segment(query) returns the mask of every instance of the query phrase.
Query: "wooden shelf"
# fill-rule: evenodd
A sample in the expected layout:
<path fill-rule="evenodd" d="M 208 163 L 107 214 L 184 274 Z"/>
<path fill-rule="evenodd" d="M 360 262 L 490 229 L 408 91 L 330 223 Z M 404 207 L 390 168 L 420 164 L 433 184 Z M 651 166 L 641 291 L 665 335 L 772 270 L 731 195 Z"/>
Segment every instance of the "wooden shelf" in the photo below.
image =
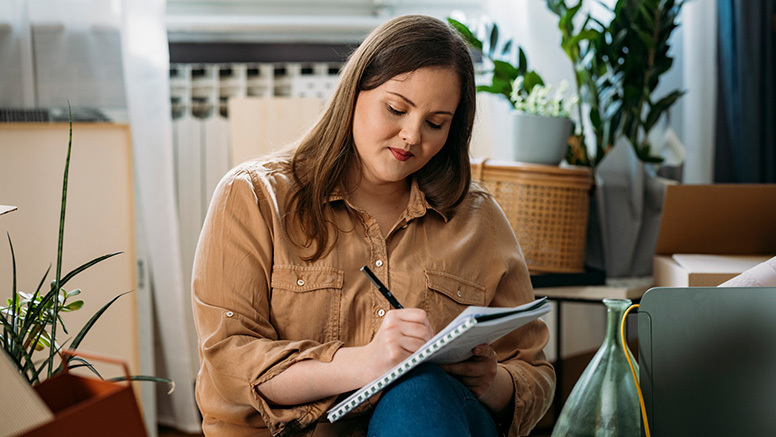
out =
<path fill-rule="evenodd" d="M 589 286 L 576 286 L 548 287 L 536 288 L 534 293 L 538 296 L 546 296 L 553 300 L 580 301 L 599 301 L 603 299 L 622 299 L 639 300 L 648 289 L 652 287 L 652 278 L 637 278 L 633 279 L 608 281 L 607 285 Z"/>

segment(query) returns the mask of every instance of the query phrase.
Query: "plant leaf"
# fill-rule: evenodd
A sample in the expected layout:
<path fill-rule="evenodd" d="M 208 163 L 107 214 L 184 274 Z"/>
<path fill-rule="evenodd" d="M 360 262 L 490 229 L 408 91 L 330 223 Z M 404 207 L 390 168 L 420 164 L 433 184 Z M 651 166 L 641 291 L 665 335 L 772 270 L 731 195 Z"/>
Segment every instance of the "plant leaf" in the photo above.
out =
<path fill-rule="evenodd" d="M 662 113 L 669 109 L 684 93 L 683 91 L 676 90 L 664 97 L 654 104 L 651 107 L 643 126 L 645 131 L 648 132 L 656 123 L 659 119 Z"/>
<path fill-rule="evenodd" d="M 53 361 L 58 355 L 61 350 L 64 346 L 64 343 L 62 346 L 56 347 L 56 343 L 52 342 L 51 348 L 55 348 L 55 353 L 49 355 L 44 359 L 42 363 L 33 374 L 35 381 L 39 381 L 41 373 L 47 365 L 48 366 L 53 367 Z M 52 370 L 48 372 L 47 377 L 49 377 L 59 372 L 59 370 L 56 371 Z"/>
<path fill-rule="evenodd" d="M 611 120 L 616 114 L 618 112 L 619 112 L 622 106 L 622 101 L 620 100 L 616 100 L 611 103 L 606 109 L 604 115 L 604 120 L 607 121 Z"/>
<path fill-rule="evenodd" d="M 58 290 L 52 287 L 46 295 L 41 298 L 40 299 L 39 292 L 36 291 L 27 303 L 26 313 L 22 327 L 22 332 L 29 332 L 34 323 L 35 324 L 45 319 L 41 314 L 46 308 L 48 304 L 54 297 Z"/>
<path fill-rule="evenodd" d="M 124 295 L 132 292 L 133 291 L 128 291 L 118 295 L 113 298 L 95 313 L 89 320 L 82 328 L 73 340 L 71 344 L 71 349 L 77 349 L 81 342 L 85 336 L 103 313 L 117 300 Z"/>
<path fill-rule="evenodd" d="M 587 29 L 575 35 L 569 40 L 568 45 L 571 47 L 577 46 L 581 41 L 589 40 L 593 40 L 599 37 L 599 32 L 593 29 Z"/>
<path fill-rule="evenodd" d="M 507 81 L 512 82 L 518 77 L 519 73 L 517 69 L 508 62 L 497 60 L 493 60 L 494 68 L 493 72 L 494 76 Z"/>
<path fill-rule="evenodd" d="M 482 51 L 483 47 L 483 43 L 478 39 L 466 25 L 452 18 L 447 18 L 448 23 L 460 34 L 466 43 L 472 47 L 476 48 L 477 50 Z"/>
<path fill-rule="evenodd" d="M 513 40 L 511 39 L 509 39 L 504 45 L 501 51 L 501 55 L 502 57 L 507 55 L 510 53 L 512 46 Z"/>
<path fill-rule="evenodd" d="M 528 66 L 527 65 L 527 60 L 526 55 L 523 49 L 519 47 L 518 54 L 518 64 L 517 68 L 519 76 L 520 75 L 525 75 L 527 71 Z"/>
<path fill-rule="evenodd" d="M 56 262 L 55 288 L 58 295 L 61 284 L 62 256 L 63 252 L 64 232 L 66 212 L 67 189 L 68 185 L 69 171 L 72 147 L 72 114 L 69 101 L 68 100 L 69 122 L 69 137 L 63 179 L 59 227 L 58 244 Z M 56 338 L 57 325 L 55 317 L 51 329 L 51 335 L 52 339 Z M 53 301 L 53 311 L 55 315 L 58 314 L 58 298 Z M 50 359 L 48 369 L 48 375 L 50 376 L 53 370 L 53 363 Z M 49 352 L 50 356 L 54 353 L 55 341 L 52 341 Z"/>
<path fill-rule="evenodd" d="M 8 343 L 4 349 L 5 353 L 8 355 L 24 377 L 31 384 L 35 381 L 29 377 L 28 372 L 34 371 L 33 362 L 31 356 L 23 346 L 22 348 L 23 338 L 20 338 L 18 334 L 12 331 L 10 325 L 4 317 L 0 317 L 0 323 L 2 323 L 5 329 L 11 331 L 9 337 L 10 344 L 18 345 L 14 350 L 15 354 L 10 354 L 8 348 Z"/>
<path fill-rule="evenodd" d="M 68 368 L 71 369 L 82 367 L 86 367 L 94 373 L 99 379 L 104 379 L 99 372 L 95 369 L 91 363 L 81 357 L 75 356 L 70 356 L 69 360 L 68 358 Z M 77 365 L 70 365 L 69 362 L 74 361 L 81 363 Z"/>
<path fill-rule="evenodd" d="M 78 300 L 72 302 L 68 304 L 63 307 L 63 311 L 70 312 L 75 311 L 83 307 L 84 301 L 82 300 Z"/>
<path fill-rule="evenodd" d="M 7 238 L 9 242 L 12 261 L 12 291 L 11 314 L 11 325 L 8 329 L 5 323 L 2 325 L 4 326 L 3 333 L 4 345 L 8 352 L 12 354 L 17 344 L 15 343 L 9 343 L 12 337 L 8 332 L 9 328 L 15 339 L 17 331 L 16 329 L 17 319 L 17 298 L 18 300 L 17 291 L 17 277 L 15 253 L 10 235 L 7 231 Z M 3 319 L 5 322 L 5 318 L 3 315 Z"/>
<path fill-rule="evenodd" d="M 62 326 L 63 331 L 65 334 L 69 334 L 69 333 L 63 319 L 62 318 L 60 314 L 57 314 L 56 318 L 57 316 L 58 321 Z M 64 307 L 63 309 L 62 307 L 60 311 L 64 311 Z"/>
<path fill-rule="evenodd" d="M 101 256 L 90 261 L 74 269 L 65 275 L 61 280 L 59 285 L 62 286 L 79 273 L 100 262 L 117 255 L 124 253 L 120 251 Z"/>
<path fill-rule="evenodd" d="M 125 376 L 110 378 L 109 377 L 108 381 L 144 381 L 153 382 L 164 383 L 168 384 L 170 388 L 167 394 L 172 394 L 175 389 L 175 384 L 172 380 L 164 378 L 151 376 L 139 375 L 132 375 L 128 378 Z"/>
<path fill-rule="evenodd" d="M 489 42 L 488 56 L 492 58 L 495 57 L 495 53 L 496 53 L 499 35 L 499 31 L 498 26 L 494 23 L 492 26 L 490 35 Z"/>
<path fill-rule="evenodd" d="M 530 93 L 534 86 L 539 85 L 544 85 L 543 81 L 539 74 L 534 71 L 530 71 L 525 74 L 524 79 L 524 87 L 527 92 Z"/>

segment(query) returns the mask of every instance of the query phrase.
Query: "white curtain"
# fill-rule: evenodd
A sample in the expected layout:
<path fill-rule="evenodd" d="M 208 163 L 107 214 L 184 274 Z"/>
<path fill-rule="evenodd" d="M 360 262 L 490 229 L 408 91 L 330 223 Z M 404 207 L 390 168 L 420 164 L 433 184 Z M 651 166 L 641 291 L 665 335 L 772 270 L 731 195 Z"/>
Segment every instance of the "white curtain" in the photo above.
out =
<path fill-rule="evenodd" d="M 683 8 L 681 27 L 683 38 L 683 57 L 677 60 L 683 68 L 682 85 L 689 91 L 676 103 L 683 115 L 684 123 L 680 136 L 687 149 L 687 156 L 684 171 L 683 183 L 704 184 L 712 183 L 714 179 L 713 174 L 714 158 L 717 84 L 716 44 L 717 36 L 717 1 L 688 1 Z"/>
<path fill-rule="evenodd" d="M 157 373 L 176 381 L 176 391 L 171 395 L 165 395 L 163 388 L 157 399 L 158 422 L 193 434 L 200 430 L 200 421 L 195 401 L 193 388 L 198 364 L 194 345 L 190 343 L 191 309 L 188 284 L 184 283 L 181 262 L 178 223 L 174 187 L 171 108 L 170 101 L 168 44 L 164 20 L 166 0 L 124 0 L 122 7 L 122 46 L 125 87 L 132 134 L 140 222 L 145 238 L 143 251 L 149 258 L 156 319 Z"/>
<path fill-rule="evenodd" d="M 0 39 L 0 64 L 0 106 L 13 107 L 35 107 L 35 93 L 34 74 L 32 54 L 32 35 L 29 23 L 29 14 L 25 0 L 7 0 L 0 3 L 0 25 L 4 34 Z"/>

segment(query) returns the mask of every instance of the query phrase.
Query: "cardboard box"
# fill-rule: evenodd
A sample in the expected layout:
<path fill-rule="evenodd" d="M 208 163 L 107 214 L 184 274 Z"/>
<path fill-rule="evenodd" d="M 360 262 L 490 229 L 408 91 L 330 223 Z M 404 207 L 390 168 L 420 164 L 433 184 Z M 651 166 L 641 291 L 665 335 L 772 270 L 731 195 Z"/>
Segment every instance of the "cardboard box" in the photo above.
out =
<path fill-rule="evenodd" d="M 776 185 L 739 184 L 735 185 L 715 184 L 711 185 L 673 185 L 667 187 L 653 268 L 654 286 L 716 286 L 773 257 L 776 253 Z"/>
<path fill-rule="evenodd" d="M 109 436 L 114 437 L 144 437 L 148 436 L 130 381 L 129 368 L 124 361 L 106 356 L 66 350 L 62 354 L 82 357 L 87 359 L 121 365 L 124 371 L 125 382 L 118 382 L 71 374 L 68 369 L 34 386 L 34 390 L 53 413 L 53 420 L 48 421 L 20 435 L 22 437 L 72 436 L 91 437 Z"/>

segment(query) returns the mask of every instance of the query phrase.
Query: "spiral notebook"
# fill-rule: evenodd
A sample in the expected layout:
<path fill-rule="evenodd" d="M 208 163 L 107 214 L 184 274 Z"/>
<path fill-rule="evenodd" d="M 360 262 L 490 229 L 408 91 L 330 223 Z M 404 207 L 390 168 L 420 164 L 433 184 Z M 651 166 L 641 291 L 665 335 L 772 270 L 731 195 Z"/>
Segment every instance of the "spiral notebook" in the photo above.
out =
<path fill-rule="evenodd" d="M 355 392 L 327 412 L 328 421 L 334 422 L 392 383 L 404 374 L 423 362 L 442 364 L 454 363 L 466 360 L 472 356 L 472 349 L 481 344 L 490 344 L 523 325 L 549 312 L 551 308 L 546 297 L 512 308 L 497 308 L 470 306 L 431 339 L 410 356 L 380 377 Z"/>

